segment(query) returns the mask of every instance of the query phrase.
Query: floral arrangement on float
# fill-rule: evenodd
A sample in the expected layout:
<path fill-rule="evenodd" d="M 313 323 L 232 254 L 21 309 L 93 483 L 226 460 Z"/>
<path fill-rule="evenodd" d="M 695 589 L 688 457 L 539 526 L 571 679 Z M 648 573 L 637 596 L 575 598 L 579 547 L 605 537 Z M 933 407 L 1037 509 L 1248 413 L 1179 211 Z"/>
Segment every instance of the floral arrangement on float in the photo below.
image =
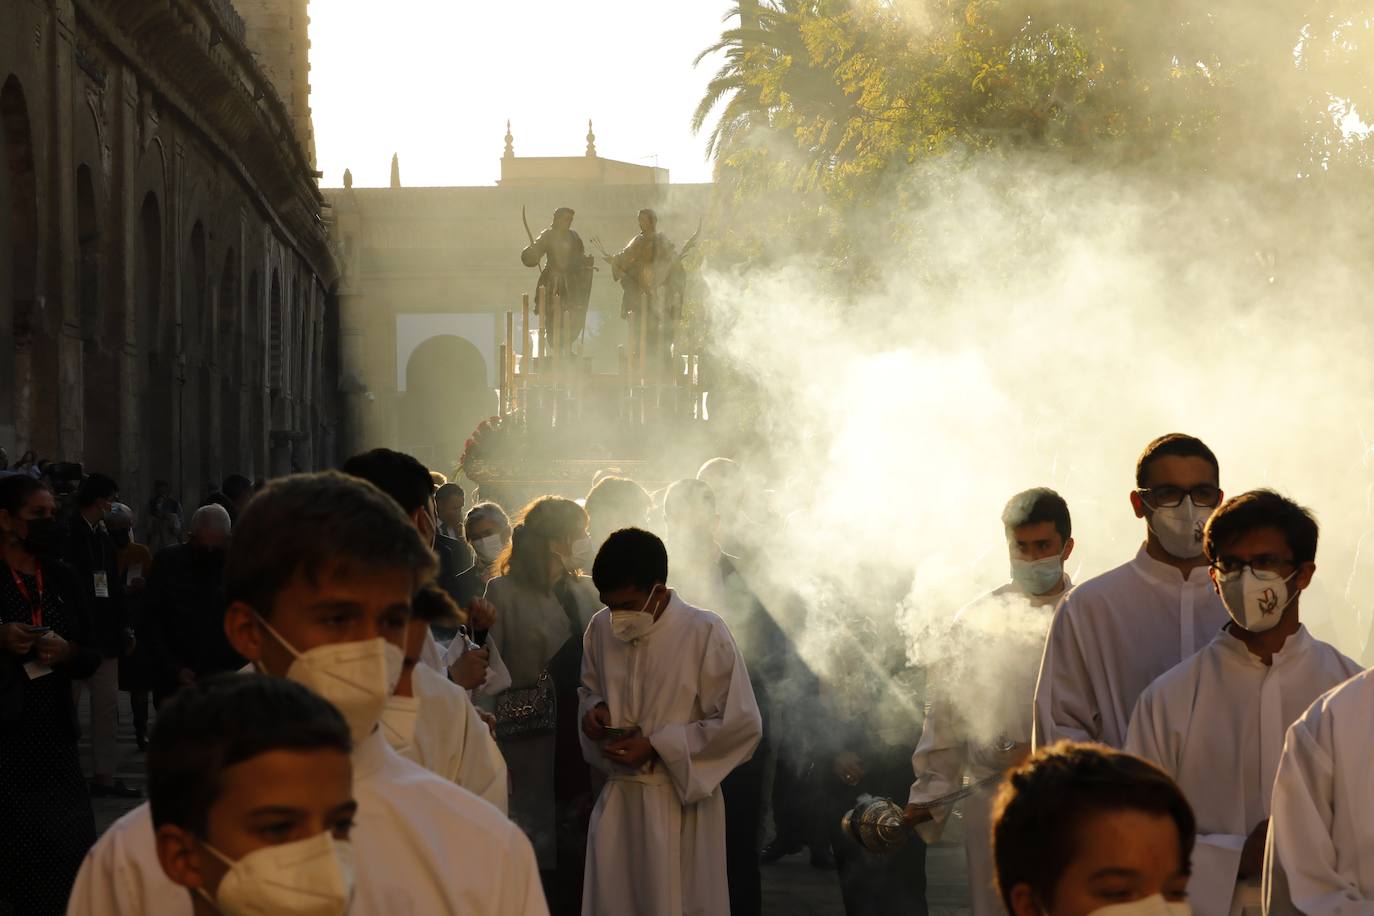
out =
<path fill-rule="evenodd" d="M 479 483 L 509 478 L 514 470 L 513 465 L 518 463 L 523 450 L 515 440 L 519 437 L 520 423 L 503 421 L 501 416 L 492 416 L 480 422 L 466 442 L 458 465 L 469 479 Z"/>

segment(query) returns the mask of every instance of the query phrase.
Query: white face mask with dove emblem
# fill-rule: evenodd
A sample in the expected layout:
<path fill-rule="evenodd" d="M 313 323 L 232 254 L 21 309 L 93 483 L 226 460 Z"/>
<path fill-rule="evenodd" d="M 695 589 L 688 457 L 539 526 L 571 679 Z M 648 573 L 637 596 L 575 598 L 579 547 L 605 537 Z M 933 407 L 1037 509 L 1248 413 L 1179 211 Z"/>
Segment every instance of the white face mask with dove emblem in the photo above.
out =
<path fill-rule="evenodd" d="M 1287 584 L 1297 572 L 1283 578 L 1276 572 L 1256 572 L 1247 565 L 1238 571 L 1218 574 L 1222 601 L 1235 624 L 1248 632 L 1261 633 L 1270 630 L 1280 622 L 1286 609 L 1297 596 L 1298 590 L 1290 590 Z"/>

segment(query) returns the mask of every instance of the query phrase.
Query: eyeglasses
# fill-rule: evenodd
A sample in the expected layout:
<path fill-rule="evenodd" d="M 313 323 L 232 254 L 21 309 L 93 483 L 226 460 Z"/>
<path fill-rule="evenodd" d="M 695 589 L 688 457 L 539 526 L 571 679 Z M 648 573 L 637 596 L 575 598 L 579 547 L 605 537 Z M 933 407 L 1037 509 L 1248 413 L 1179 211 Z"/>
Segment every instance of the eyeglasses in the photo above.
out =
<path fill-rule="evenodd" d="M 1259 581 L 1276 581 L 1286 578 L 1283 570 L 1297 566 L 1292 557 L 1276 557 L 1262 554 L 1249 562 L 1232 557 L 1221 557 L 1209 565 L 1223 577 L 1231 578 L 1239 574 L 1248 567 Z"/>
<path fill-rule="evenodd" d="M 1149 488 L 1140 488 L 1135 491 L 1154 508 L 1170 508 L 1179 506 L 1185 497 L 1190 498 L 1194 506 L 1205 508 L 1215 507 L 1219 503 L 1221 491 L 1217 486 L 1202 484 L 1187 489 L 1171 485 L 1165 485 Z"/>

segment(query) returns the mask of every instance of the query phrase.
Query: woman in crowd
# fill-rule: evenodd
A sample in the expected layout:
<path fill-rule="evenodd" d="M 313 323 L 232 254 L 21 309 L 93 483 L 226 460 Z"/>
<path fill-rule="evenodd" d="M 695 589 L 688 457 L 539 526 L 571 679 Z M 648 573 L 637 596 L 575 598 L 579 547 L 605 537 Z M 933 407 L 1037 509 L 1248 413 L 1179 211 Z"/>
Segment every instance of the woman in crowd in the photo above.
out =
<path fill-rule="evenodd" d="M 590 579 L 582 574 L 593 559 L 586 512 L 572 500 L 547 495 L 530 504 L 518 517 L 509 545 L 496 561 L 497 576 L 489 581 L 485 596 L 500 612 L 488 638 L 510 672 L 511 686 L 496 698 L 497 737 L 511 774 L 511 817 L 525 830 L 534 844 L 552 913 L 579 913 L 588 820 L 592 801 L 589 770 L 582 758 L 578 737 L 577 690 L 580 680 L 583 633 L 601 603 Z"/>
<path fill-rule="evenodd" d="M 482 502 L 472 507 L 465 516 L 464 529 L 465 538 L 472 549 L 474 558 L 474 568 L 485 584 L 495 575 L 495 563 L 511 542 L 511 524 L 504 510 L 495 502 Z"/>
<path fill-rule="evenodd" d="M 62 913 L 82 859 L 95 839 L 94 819 L 78 756 L 76 715 L 71 681 L 92 675 L 101 663 L 100 652 L 87 648 L 90 626 L 84 594 L 71 569 L 57 559 L 60 545 L 53 494 L 37 479 L 21 475 L 0 479 L 0 599 L 0 770 L 5 788 L 0 789 L 0 911 L 36 915 Z"/>

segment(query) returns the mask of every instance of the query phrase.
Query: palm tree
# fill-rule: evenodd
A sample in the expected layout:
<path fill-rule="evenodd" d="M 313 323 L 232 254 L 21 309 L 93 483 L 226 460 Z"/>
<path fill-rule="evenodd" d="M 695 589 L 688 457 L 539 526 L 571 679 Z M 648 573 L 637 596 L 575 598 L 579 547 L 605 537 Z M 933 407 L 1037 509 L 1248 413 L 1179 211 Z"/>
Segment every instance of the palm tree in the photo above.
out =
<path fill-rule="evenodd" d="M 820 16 L 823 0 L 741 0 L 726 13 L 723 22 L 738 24 L 726 28 L 718 41 L 699 54 L 695 63 L 722 51 L 726 57 L 693 114 L 692 130 L 699 133 L 721 101 L 725 101 L 720 116 L 708 137 L 707 154 L 719 162 L 751 128 L 772 125 L 776 114 L 788 107 L 803 119 L 821 118 L 828 124 L 841 123 L 853 113 L 852 105 L 828 68 L 816 64 L 804 38 L 803 25 L 808 19 Z"/>

